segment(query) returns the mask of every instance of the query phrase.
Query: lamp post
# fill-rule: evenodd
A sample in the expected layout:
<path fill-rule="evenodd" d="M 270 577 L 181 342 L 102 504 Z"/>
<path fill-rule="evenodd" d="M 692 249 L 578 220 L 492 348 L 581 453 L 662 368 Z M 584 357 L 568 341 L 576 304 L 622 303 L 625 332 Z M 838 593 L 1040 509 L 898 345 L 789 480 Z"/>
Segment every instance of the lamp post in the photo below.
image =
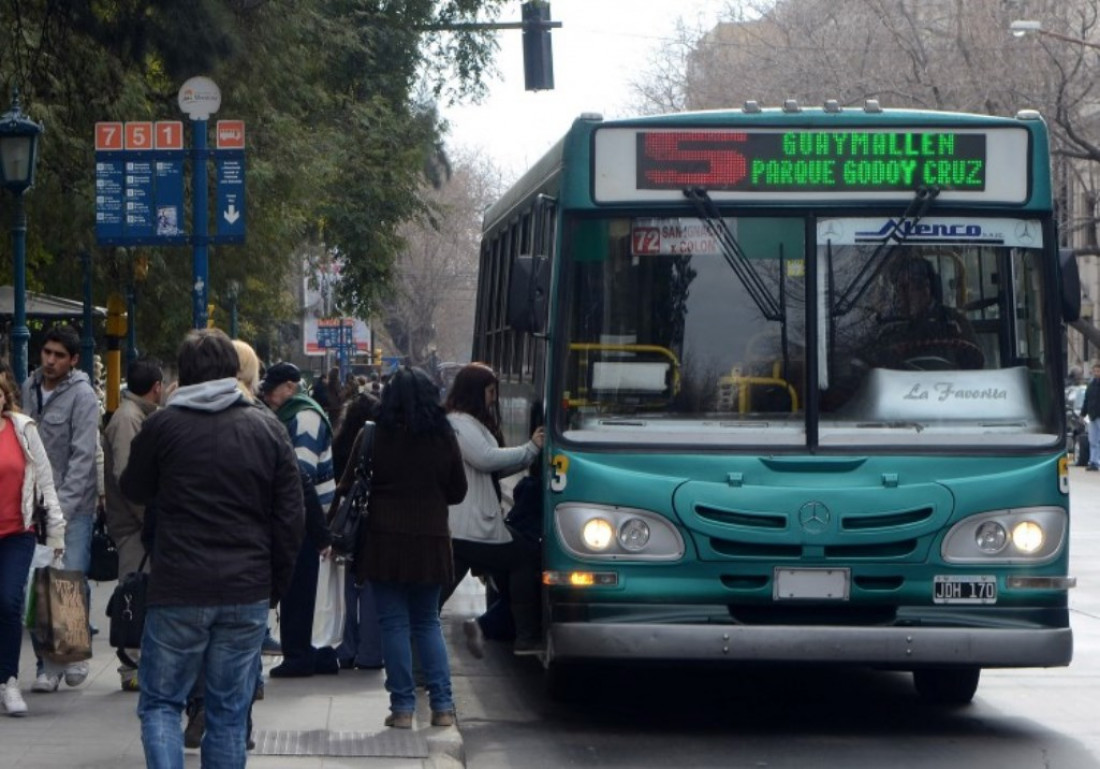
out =
<path fill-rule="evenodd" d="M 14 260 L 14 277 L 13 281 L 14 309 L 13 326 L 11 334 L 13 371 L 19 386 L 26 379 L 28 372 L 28 344 L 30 335 L 26 320 L 26 218 L 23 195 L 33 184 L 37 152 L 37 141 L 44 127 L 36 123 L 23 113 L 20 107 L 17 89 L 13 89 L 11 108 L 0 117 L 0 183 L 15 196 L 12 226 L 12 240 Z"/>
<path fill-rule="evenodd" d="M 240 282 L 235 279 L 231 279 L 227 281 L 226 296 L 228 301 L 230 312 L 230 325 L 229 334 L 231 339 L 237 339 L 238 335 L 238 298 L 241 287 Z"/>
<path fill-rule="evenodd" d="M 1009 29 L 1015 37 L 1022 37 L 1031 32 L 1040 35 L 1091 48 L 1100 49 L 1100 43 L 1096 43 L 1086 40 L 1043 29 L 1041 22 L 1036 20 L 1016 20 L 1011 22 Z"/>

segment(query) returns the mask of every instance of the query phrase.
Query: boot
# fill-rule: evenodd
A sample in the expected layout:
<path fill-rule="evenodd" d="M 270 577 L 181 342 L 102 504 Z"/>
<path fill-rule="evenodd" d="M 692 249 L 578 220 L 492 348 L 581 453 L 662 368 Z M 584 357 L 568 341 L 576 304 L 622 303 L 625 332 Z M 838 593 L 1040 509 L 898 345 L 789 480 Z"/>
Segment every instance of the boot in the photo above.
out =
<path fill-rule="evenodd" d="M 513 603 L 512 612 L 516 630 L 516 636 L 513 648 L 514 655 L 532 655 L 539 654 L 544 650 L 544 646 L 539 625 L 539 612 L 537 604 L 527 603 Z"/>

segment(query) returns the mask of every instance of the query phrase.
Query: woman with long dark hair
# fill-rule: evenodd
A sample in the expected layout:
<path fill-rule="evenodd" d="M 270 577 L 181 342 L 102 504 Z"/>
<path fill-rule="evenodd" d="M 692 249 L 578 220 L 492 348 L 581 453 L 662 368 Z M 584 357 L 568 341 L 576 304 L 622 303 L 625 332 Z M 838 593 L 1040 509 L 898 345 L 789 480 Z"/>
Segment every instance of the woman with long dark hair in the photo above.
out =
<path fill-rule="evenodd" d="M 444 602 L 471 568 L 493 573 L 507 573 L 509 593 L 516 634 L 514 649 L 515 654 L 537 653 L 542 645 L 539 627 L 539 551 L 531 542 L 515 534 L 505 522 L 499 479 L 528 468 L 537 458 L 544 441 L 543 427 L 536 428 L 529 441 L 518 447 L 505 447 L 500 425 L 497 378 L 492 369 L 482 363 L 470 363 L 458 372 L 448 394 L 445 405 L 449 420 L 455 431 L 462 454 L 468 489 L 465 499 L 449 510 L 455 565 L 455 579 L 443 598 Z M 475 657 L 483 656 L 484 631 L 477 619 L 470 619 L 464 625 L 468 646 Z"/>
<path fill-rule="evenodd" d="M 368 518 L 355 554 L 354 565 L 357 581 L 371 581 L 382 632 L 382 649 L 391 709 L 386 726 L 411 729 L 416 702 L 411 645 L 415 643 L 429 694 L 432 726 L 454 725 L 455 713 L 446 648 L 440 626 L 438 609 L 441 590 L 452 583 L 454 574 L 447 507 L 463 500 L 467 487 L 462 460 L 452 429 L 438 400 L 438 389 L 423 371 L 406 367 L 399 369 L 383 392 L 376 423 L 371 463 L 372 479 Z M 349 460 L 341 484 L 350 487 L 355 462 Z M 350 454 L 358 456 L 358 444 Z"/>

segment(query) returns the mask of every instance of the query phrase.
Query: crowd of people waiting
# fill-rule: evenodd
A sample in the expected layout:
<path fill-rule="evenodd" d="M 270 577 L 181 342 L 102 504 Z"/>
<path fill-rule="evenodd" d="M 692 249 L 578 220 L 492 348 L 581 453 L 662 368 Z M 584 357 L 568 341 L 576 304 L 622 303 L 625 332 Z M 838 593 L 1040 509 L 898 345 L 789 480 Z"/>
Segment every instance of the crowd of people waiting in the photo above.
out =
<path fill-rule="evenodd" d="M 344 668 L 384 669 L 391 710 L 385 727 L 412 728 L 418 679 L 427 690 L 433 727 L 454 725 L 456 714 L 439 611 L 463 578 L 472 570 L 495 587 L 496 602 L 486 614 L 464 625 L 469 650 L 482 657 L 486 638 L 513 638 L 517 655 L 539 651 L 538 528 L 505 519 L 500 479 L 527 468 L 536 479 L 544 432 L 539 427 L 522 446 L 507 447 L 502 436 L 495 373 L 477 362 L 461 369 L 442 403 L 438 384 L 423 369 L 401 366 L 384 382 L 353 378 L 343 385 L 336 367 L 306 394 L 301 371 L 288 361 L 263 370 L 252 347 L 213 328 L 188 332 L 176 355 L 177 380 L 169 385 L 158 362 L 142 358 L 130 363 L 121 403 L 101 430 L 100 405 L 91 380 L 79 367 L 79 335 L 69 326 L 56 326 L 44 336 L 40 366 L 18 390 L 11 371 L 0 370 L 0 703 L 7 716 L 28 712 L 18 677 L 27 586 L 36 545 L 47 548 L 63 568 L 87 571 L 93 520 L 102 508 L 119 553 L 120 573 L 148 572 L 147 613 L 140 649 L 118 649 L 121 689 L 139 692 L 137 711 L 148 767 L 182 766 L 183 747 L 199 747 L 204 767 L 243 767 L 251 744 L 253 701 L 265 695 L 261 652 L 282 654 L 271 678 L 335 674 Z M 338 647 L 312 645 L 319 564 L 332 557 L 328 519 L 353 482 L 365 423 L 373 421 L 369 515 L 345 572 L 346 620 Z M 39 655 L 31 691 L 45 693 L 84 683 L 88 662 L 58 667 Z M 270 633 L 270 609 L 278 609 L 278 641 Z M 535 508 L 538 496 L 527 488 L 524 507 Z M 45 510 L 44 521 L 34 521 L 37 500 Z"/>

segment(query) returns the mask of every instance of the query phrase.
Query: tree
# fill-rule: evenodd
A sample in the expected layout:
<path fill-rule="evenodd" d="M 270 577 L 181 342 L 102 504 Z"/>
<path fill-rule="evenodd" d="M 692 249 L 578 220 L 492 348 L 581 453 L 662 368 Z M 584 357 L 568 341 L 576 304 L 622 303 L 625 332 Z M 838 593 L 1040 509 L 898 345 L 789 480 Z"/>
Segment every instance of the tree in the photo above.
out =
<path fill-rule="evenodd" d="M 434 348 L 438 361 L 469 360 L 473 329 L 482 211 L 500 192 L 502 174 L 487 161 L 462 156 L 456 162 L 451 180 L 438 189 L 425 189 L 423 193 L 428 206 L 423 217 L 404 225 L 401 232 L 405 245 L 395 265 L 395 275 L 387 296 L 381 303 L 382 322 L 394 351 L 417 365 L 426 364 Z"/>
<path fill-rule="evenodd" d="M 36 189 L 28 197 L 28 260 L 32 288 L 71 293 L 79 283 L 76 257 L 84 248 L 93 249 L 98 298 L 128 281 L 132 253 L 94 247 L 93 124 L 99 120 L 177 120 L 176 92 L 186 79 L 201 72 L 219 83 L 223 96 L 221 115 L 244 119 L 248 127 L 247 190 L 249 217 L 247 245 L 213 249 L 209 287 L 213 299 L 230 278 L 245 283 L 240 305 L 242 328 L 269 329 L 286 320 L 294 298 L 286 288 L 300 245 L 317 243 L 342 255 L 349 303 L 364 317 L 382 294 L 401 244 L 400 225 L 425 210 L 420 191 L 425 169 L 434 168 L 443 131 L 432 100 L 477 98 L 495 47 L 489 32 L 421 32 L 429 25 L 495 17 L 505 0 L 301 0 L 292 4 L 257 0 L 0 0 L 0 83 L 18 85 L 25 111 L 45 124 Z M 190 321 L 191 274 L 183 248 L 144 249 L 152 264 L 139 312 L 144 334 L 158 334 L 144 349 L 168 358 Z"/>

